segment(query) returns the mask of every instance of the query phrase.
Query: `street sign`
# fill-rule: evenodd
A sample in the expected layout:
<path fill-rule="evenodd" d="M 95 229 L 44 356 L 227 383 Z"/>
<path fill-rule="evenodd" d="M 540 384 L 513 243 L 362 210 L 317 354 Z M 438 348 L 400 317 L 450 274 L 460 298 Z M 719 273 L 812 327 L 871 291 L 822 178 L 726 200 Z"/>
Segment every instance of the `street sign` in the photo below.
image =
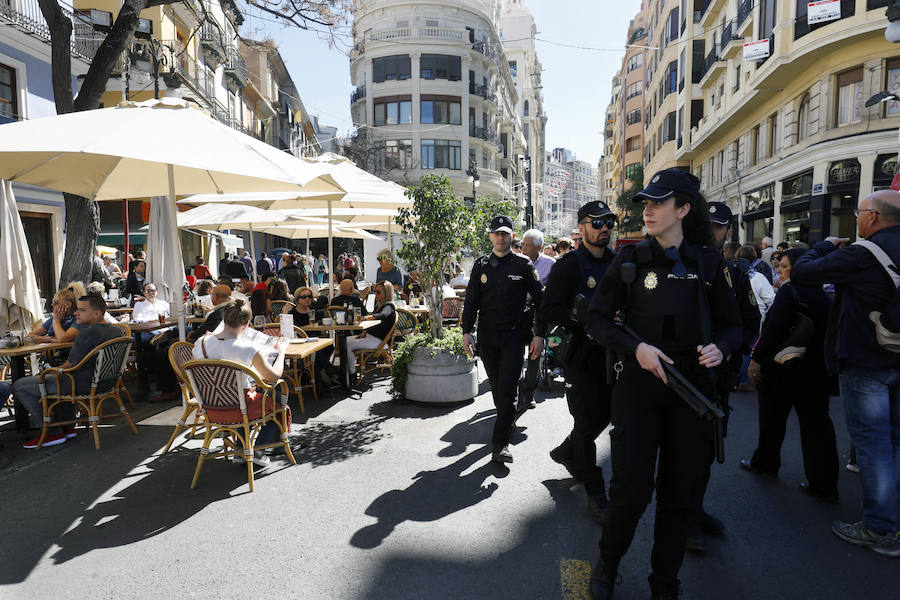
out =
<path fill-rule="evenodd" d="M 750 61 L 761 60 L 769 57 L 769 38 L 743 44 L 743 61 Z"/>
<path fill-rule="evenodd" d="M 823 190 L 823 184 L 821 183 L 817 183 L 813 185 L 812 192 L 813 195 L 818 195 L 822 194 Z"/>
<path fill-rule="evenodd" d="M 817 0 L 819 1 L 809 2 L 807 8 L 807 20 L 810 25 L 818 23 L 841 19 L 841 9 L 840 0 Z"/>

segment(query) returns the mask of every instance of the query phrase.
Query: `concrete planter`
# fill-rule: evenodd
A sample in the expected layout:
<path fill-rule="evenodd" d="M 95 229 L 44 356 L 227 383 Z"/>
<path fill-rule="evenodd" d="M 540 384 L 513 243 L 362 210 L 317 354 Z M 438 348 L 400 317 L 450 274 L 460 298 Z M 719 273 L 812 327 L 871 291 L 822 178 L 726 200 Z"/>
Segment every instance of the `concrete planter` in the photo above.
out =
<path fill-rule="evenodd" d="M 409 365 L 405 393 L 405 397 L 409 400 L 430 403 L 455 403 L 470 400 L 477 395 L 478 388 L 477 363 L 459 355 L 451 354 L 444 350 L 435 348 L 420 347 L 413 349 L 413 358 Z"/>

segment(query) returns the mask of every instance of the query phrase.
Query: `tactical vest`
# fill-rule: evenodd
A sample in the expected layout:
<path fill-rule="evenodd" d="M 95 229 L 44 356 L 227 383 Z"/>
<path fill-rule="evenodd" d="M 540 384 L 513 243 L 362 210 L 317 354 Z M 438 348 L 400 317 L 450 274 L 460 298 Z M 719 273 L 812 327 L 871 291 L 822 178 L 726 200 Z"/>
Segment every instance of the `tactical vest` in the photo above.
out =
<path fill-rule="evenodd" d="M 573 251 L 579 263 L 580 275 L 579 284 L 574 293 L 583 295 L 586 299 L 590 300 L 593 294 L 598 287 L 611 261 L 612 260 L 606 260 L 599 262 L 592 260 L 580 251 Z"/>
<path fill-rule="evenodd" d="M 629 284 L 628 303 L 625 313 L 625 322 L 630 325 L 642 339 L 670 355 L 696 354 L 696 347 L 701 344 L 702 338 L 700 323 L 701 298 L 699 294 L 703 281 L 696 264 L 685 263 L 687 274 L 682 278 L 673 273 L 673 263 L 667 259 L 653 260 L 649 241 L 636 244 L 633 254 L 635 266 L 635 280 Z"/>

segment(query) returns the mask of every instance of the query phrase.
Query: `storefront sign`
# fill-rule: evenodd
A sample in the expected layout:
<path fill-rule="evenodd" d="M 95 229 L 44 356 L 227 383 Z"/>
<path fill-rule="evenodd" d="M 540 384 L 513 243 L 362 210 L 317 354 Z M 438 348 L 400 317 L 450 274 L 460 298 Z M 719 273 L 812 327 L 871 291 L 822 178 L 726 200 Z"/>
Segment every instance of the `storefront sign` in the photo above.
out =
<path fill-rule="evenodd" d="M 761 40 L 743 44 L 743 61 L 750 61 L 761 60 L 769 57 L 770 51 L 769 37 Z"/>
<path fill-rule="evenodd" d="M 820 1 L 809 2 L 807 6 L 807 20 L 810 25 L 818 23 L 841 19 L 841 11 L 840 0 L 818 0 Z"/>
<path fill-rule="evenodd" d="M 749 193 L 745 194 L 745 213 L 772 208 L 774 204 L 775 187 L 774 183 Z"/>
<path fill-rule="evenodd" d="M 832 163 L 829 169 L 829 177 L 828 181 L 830 185 L 839 184 L 847 184 L 859 181 L 860 173 L 860 163 L 855 159 L 849 159 L 847 160 L 839 161 Z"/>
<path fill-rule="evenodd" d="M 897 166 L 898 158 L 896 154 L 889 154 L 887 155 L 879 155 L 876 161 L 874 176 L 876 180 L 884 179 L 891 180 L 897 171 Z"/>

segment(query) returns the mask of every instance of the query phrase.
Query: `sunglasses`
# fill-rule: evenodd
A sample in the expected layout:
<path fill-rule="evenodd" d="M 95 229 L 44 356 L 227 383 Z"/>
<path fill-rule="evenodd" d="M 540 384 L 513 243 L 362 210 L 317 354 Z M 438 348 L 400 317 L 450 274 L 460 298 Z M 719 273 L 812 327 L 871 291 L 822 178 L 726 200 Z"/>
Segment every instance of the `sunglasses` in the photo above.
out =
<path fill-rule="evenodd" d="M 588 221 L 584 221 L 585 224 L 590 223 L 594 230 L 599 230 L 605 227 L 610 230 L 614 228 L 617 224 L 617 219 L 609 217 L 611 218 L 595 218 Z"/>
<path fill-rule="evenodd" d="M 302 299 L 312 299 L 313 296 L 311 295 L 301 295 L 297 298 Z"/>

